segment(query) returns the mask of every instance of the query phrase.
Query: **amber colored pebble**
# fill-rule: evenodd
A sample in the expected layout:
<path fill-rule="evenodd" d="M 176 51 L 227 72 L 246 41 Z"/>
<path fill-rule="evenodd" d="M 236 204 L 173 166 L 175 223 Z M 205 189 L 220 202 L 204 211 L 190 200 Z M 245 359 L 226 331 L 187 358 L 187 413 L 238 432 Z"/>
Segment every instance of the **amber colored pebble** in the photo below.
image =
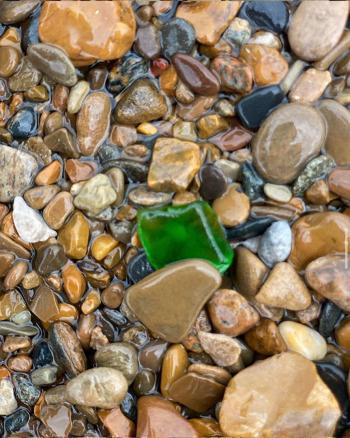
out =
<path fill-rule="evenodd" d="M 96 290 L 97 289 L 92 289 L 88 294 L 84 300 L 84 301 L 81 307 L 82 312 L 86 315 L 91 313 L 98 308 L 101 303 L 100 291 Z"/>
<path fill-rule="evenodd" d="M 161 375 L 161 392 L 164 397 L 169 398 L 169 389 L 173 382 L 174 382 L 185 374 L 188 367 L 188 356 L 186 350 L 183 345 L 179 344 L 174 344 L 169 348 L 165 354 L 163 361 Z"/>
<path fill-rule="evenodd" d="M 11 211 L 3 220 L 1 226 L 1 231 L 7 235 L 17 243 L 23 247 L 30 250 L 32 249 L 32 247 L 30 243 L 26 242 L 20 238 L 15 227 L 13 220 L 13 214 Z"/>
<path fill-rule="evenodd" d="M 32 346 L 31 345 L 31 340 L 29 337 L 25 336 L 12 336 L 10 335 L 5 338 L 5 341 L 2 346 L 2 350 L 7 353 L 12 353 L 20 349 L 27 349 Z"/>
<path fill-rule="evenodd" d="M 21 51 L 21 37 L 19 29 L 15 27 L 9 27 L 0 38 L 0 47 L 9 46 L 16 48 L 20 53 Z"/>
<path fill-rule="evenodd" d="M 59 193 L 48 203 L 43 212 L 44 219 L 49 226 L 50 227 L 55 230 L 59 230 L 61 228 L 68 217 L 74 210 L 73 199 L 72 195 L 68 192 L 63 191 Z"/>
<path fill-rule="evenodd" d="M 218 422 L 212 419 L 206 418 L 194 418 L 189 420 L 190 423 L 195 429 L 198 433 L 200 437 L 222 437 L 223 435 Z"/>
<path fill-rule="evenodd" d="M 176 85 L 178 81 L 178 77 L 175 69 L 173 65 L 170 65 L 169 68 L 162 73 L 159 78 L 159 82 L 161 90 L 164 91 L 165 94 L 169 96 L 174 96 L 175 94 L 176 89 Z"/>
<path fill-rule="evenodd" d="M 63 128 L 64 125 L 63 118 L 62 114 L 58 112 L 51 112 L 47 117 L 44 124 L 44 131 L 45 135 L 48 135 L 61 128 Z"/>
<path fill-rule="evenodd" d="M 62 272 L 63 284 L 64 290 L 70 302 L 70 303 L 74 304 L 78 303 L 85 292 L 86 286 L 86 281 L 84 276 L 75 264 L 71 264 L 63 268 Z"/>
<path fill-rule="evenodd" d="M 87 180 L 91 178 L 96 174 L 97 168 L 96 163 L 89 161 L 81 161 L 77 159 L 69 159 L 66 161 L 66 165 L 65 169 L 68 176 L 72 183 L 76 183 L 78 182 Z"/>
<path fill-rule="evenodd" d="M 36 315 L 39 320 L 45 323 L 49 321 L 59 313 L 59 309 L 56 296 L 52 290 L 45 285 L 41 285 L 37 290 L 34 297 L 30 307 L 32 312 Z"/>
<path fill-rule="evenodd" d="M 66 322 L 71 324 L 72 323 L 76 322 L 79 316 L 79 313 L 77 309 L 74 305 L 66 303 L 59 303 L 58 306 L 58 313 L 51 318 L 48 322 L 48 324 L 43 324 L 46 329 L 51 323 L 52 323 L 56 321 L 61 321 Z"/>
<path fill-rule="evenodd" d="M 124 287 L 122 283 L 116 283 L 109 285 L 107 288 L 102 291 L 101 298 L 102 303 L 106 306 L 110 308 L 115 309 L 119 307 L 123 299 L 124 289 Z"/>
<path fill-rule="evenodd" d="M 70 89 L 67 87 L 63 85 L 59 84 L 54 87 L 54 91 L 52 97 L 52 103 L 54 108 L 62 112 L 63 112 L 67 109 L 67 105 Z"/>
<path fill-rule="evenodd" d="M 58 240 L 62 245 L 64 249 L 67 256 L 73 259 L 82 259 L 86 255 L 89 239 L 89 224 L 86 218 L 81 212 L 77 211 L 73 215 L 69 221 L 60 230 L 58 236 Z"/>
<path fill-rule="evenodd" d="M 246 342 L 250 348 L 258 353 L 265 355 L 272 355 L 284 352 L 287 348 L 283 339 L 275 322 L 267 319 L 262 319 L 258 325 L 247 332 L 244 337 Z"/>
<path fill-rule="evenodd" d="M 0 49 L 0 77 L 5 77 L 5 78 L 9 77 L 14 74 L 18 65 L 20 61 L 21 56 L 19 51 L 13 47 L 9 46 L 2 46 Z"/>
<path fill-rule="evenodd" d="M 307 200 L 309 202 L 316 205 L 324 205 L 328 204 L 331 200 L 335 199 L 337 196 L 330 192 L 329 188 L 327 184 L 324 180 L 317 180 L 307 189 L 305 193 L 305 197 Z"/>
<path fill-rule="evenodd" d="M 8 252 L 2 251 L 0 251 L 0 278 L 5 277 L 9 270 L 10 270 L 13 263 L 15 259 L 15 256 L 12 254 Z"/>
<path fill-rule="evenodd" d="M 32 367 L 32 361 L 31 357 L 25 354 L 18 354 L 18 355 L 10 357 L 7 362 L 7 365 L 10 370 L 20 372 L 29 372 Z"/>
<path fill-rule="evenodd" d="M 10 373 L 6 367 L 2 366 L 0 368 L 0 380 L 6 378 L 10 377 L 11 374 Z"/>
<path fill-rule="evenodd" d="M 30 207 L 40 210 L 44 208 L 61 189 L 56 185 L 50 185 L 48 186 L 40 186 L 32 188 L 25 192 L 24 197 L 25 201 L 29 204 Z"/>
<path fill-rule="evenodd" d="M 0 296 L 0 321 L 9 319 L 13 316 L 27 309 L 27 307 L 21 295 L 18 291 L 14 290 L 10 290 Z"/>
<path fill-rule="evenodd" d="M 118 241 L 114 239 L 111 235 L 107 234 L 105 234 L 98 236 L 93 242 L 91 248 L 91 253 L 94 258 L 98 261 L 100 261 L 104 259 L 110 251 L 111 251 L 118 245 Z"/>
<path fill-rule="evenodd" d="M 346 350 L 350 350 L 350 319 L 347 318 L 342 321 L 340 325 L 336 328 L 335 333 L 335 337 L 338 344 L 342 347 L 348 349 Z"/>
<path fill-rule="evenodd" d="M 34 415 L 38 418 L 40 418 L 41 412 L 41 411 L 43 407 L 46 403 L 45 402 L 45 394 L 46 393 L 42 392 L 38 400 L 37 401 L 34 406 L 34 411 L 33 409 Z"/>
<path fill-rule="evenodd" d="M 62 167 L 61 163 L 57 160 L 56 160 L 54 161 L 53 161 L 47 166 L 40 171 L 37 175 L 35 179 L 35 183 L 40 186 L 53 184 L 58 181 L 60 177 L 62 169 Z"/>
<path fill-rule="evenodd" d="M 115 409 L 108 410 L 102 409 L 98 410 L 98 416 L 101 421 L 103 425 L 108 431 L 108 435 L 112 438 L 127 437 L 131 437 L 135 436 L 135 427 L 134 423 L 121 412 L 120 408 L 113 408 Z"/>
<path fill-rule="evenodd" d="M 18 286 L 24 277 L 27 272 L 28 268 L 28 263 L 24 261 L 17 261 L 8 272 L 5 277 L 3 285 L 5 290 L 8 290 L 13 289 Z"/>

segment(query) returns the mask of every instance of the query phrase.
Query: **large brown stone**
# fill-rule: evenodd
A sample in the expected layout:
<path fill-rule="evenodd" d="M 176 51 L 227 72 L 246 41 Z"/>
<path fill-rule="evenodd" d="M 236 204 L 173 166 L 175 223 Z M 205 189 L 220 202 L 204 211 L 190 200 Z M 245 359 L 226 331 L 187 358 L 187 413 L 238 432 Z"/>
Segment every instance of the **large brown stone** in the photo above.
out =
<path fill-rule="evenodd" d="M 336 255 L 329 255 L 316 259 L 307 266 L 305 273 L 305 277 L 310 287 L 323 296 L 332 301 L 346 312 L 350 312 L 350 276 L 349 261 L 347 256 L 342 254 L 338 254 Z"/>
<path fill-rule="evenodd" d="M 197 259 L 191 259 L 171 264 L 164 268 L 156 271 L 128 289 L 126 300 L 128 305 L 139 320 L 152 332 L 167 341 L 175 343 L 181 341 L 187 334 L 205 303 L 219 286 L 221 282 L 221 277 L 218 271 L 205 261 Z"/>
<path fill-rule="evenodd" d="M 39 36 L 42 42 L 54 44 L 65 50 L 75 65 L 84 65 L 91 64 L 98 60 L 112 60 L 122 57 L 132 46 L 135 36 L 136 25 L 131 3 L 114 1 L 112 2 L 92 2 L 88 3 L 72 2 L 45 2 L 41 11 L 39 25 Z"/>
<path fill-rule="evenodd" d="M 195 438 L 200 437 L 196 431 L 186 419 L 178 412 L 173 404 L 167 400 L 157 396 L 145 396 L 138 399 L 138 405 L 137 431 L 136 436 L 139 438 L 172 438 L 177 437 Z"/>
<path fill-rule="evenodd" d="M 258 362 L 238 373 L 230 382 L 226 390 L 220 413 L 220 426 L 225 436 L 266 437 L 288 437 L 292 438 L 319 437 L 329 437 L 333 435 L 337 421 L 341 413 L 337 400 L 328 387 L 319 376 L 315 364 L 298 354 L 286 352 Z"/>
<path fill-rule="evenodd" d="M 289 257 L 289 261 L 297 270 L 301 270 L 310 262 L 322 256 L 339 252 L 350 252 L 350 218 L 344 214 L 336 212 L 324 212 L 306 215 L 294 223 L 292 228 L 293 236 L 293 244 L 291 253 Z"/>
<path fill-rule="evenodd" d="M 184 19 L 192 24 L 195 30 L 197 42 L 207 45 L 212 45 L 216 44 L 221 36 L 237 13 L 241 2 L 239 1 L 225 1 L 221 2 L 205 1 L 196 1 L 194 2 L 182 3 L 177 10 L 176 16 Z"/>
<path fill-rule="evenodd" d="M 304 105 L 295 103 L 291 103 L 281 106 L 276 110 L 264 121 L 259 130 L 252 143 L 253 153 L 253 161 L 259 173 L 270 182 L 278 184 L 290 183 L 297 177 L 308 161 L 318 155 L 325 141 L 327 132 L 325 121 L 320 113 L 314 108 Z"/>

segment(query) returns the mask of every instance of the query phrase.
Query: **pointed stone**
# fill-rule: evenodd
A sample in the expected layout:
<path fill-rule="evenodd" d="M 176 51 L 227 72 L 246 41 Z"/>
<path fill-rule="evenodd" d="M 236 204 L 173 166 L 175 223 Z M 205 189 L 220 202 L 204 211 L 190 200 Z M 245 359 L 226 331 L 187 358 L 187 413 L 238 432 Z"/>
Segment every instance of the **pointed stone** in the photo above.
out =
<path fill-rule="evenodd" d="M 22 197 L 17 197 L 14 199 L 13 210 L 13 218 L 16 229 L 21 239 L 29 243 L 33 243 L 47 240 L 51 237 L 55 237 L 57 234 L 56 232 L 47 226 L 41 215 L 26 204 Z"/>
<path fill-rule="evenodd" d="M 210 355 L 213 360 L 217 365 L 225 367 L 234 365 L 239 361 L 242 350 L 241 345 L 239 341 L 226 335 L 220 334 L 209 333 L 201 331 L 198 335 L 200 342 L 205 352 Z"/>
<path fill-rule="evenodd" d="M 204 305 L 213 293 L 220 286 L 221 277 L 218 271 L 206 261 L 197 259 L 191 259 L 173 263 L 162 269 L 156 271 L 128 289 L 126 301 L 128 305 L 139 320 L 156 335 L 170 342 L 176 343 L 181 341 L 186 336 Z"/>
<path fill-rule="evenodd" d="M 256 296 L 256 300 L 260 303 L 271 306 L 291 310 L 297 311 L 306 309 L 311 303 L 311 296 L 305 284 L 291 265 L 282 261 L 276 265 Z"/>

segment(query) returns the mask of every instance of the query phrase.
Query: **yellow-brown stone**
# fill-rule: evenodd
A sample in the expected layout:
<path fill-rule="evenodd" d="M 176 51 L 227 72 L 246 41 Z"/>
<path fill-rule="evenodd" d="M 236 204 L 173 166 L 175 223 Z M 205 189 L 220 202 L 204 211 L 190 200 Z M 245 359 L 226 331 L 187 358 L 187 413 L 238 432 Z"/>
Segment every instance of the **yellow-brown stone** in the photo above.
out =
<path fill-rule="evenodd" d="M 136 25 L 131 3 L 115 1 L 108 2 L 44 2 L 41 12 L 39 23 L 39 36 L 42 42 L 56 45 L 64 49 L 75 65 L 86 65 L 91 64 L 98 60 L 111 60 L 120 58 L 130 49 L 134 41 Z"/>
<path fill-rule="evenodd" d="M 148 177 L 148 184 L 151 189 L 157 191 L 170 192 L 174 191 L 176 192 L 186 190 L 188 186 L 198 171 L 201 165 L 200 150 L 199 146 L 193 142 L 185 141 L 174 138 L 158 138 L 153 149 L 153 155 Z"/>
<path fill-rule="evenodd" d="M 240 190 L 236 183 L 230 187 L 228 189 L 221 197 L 216 199 L 213 204 L 213 208 L 219 217 L 220 221 L 226 226 L 231 227 L 236 226 L 245 222 L 248 218 L 250 210 L 250 202 L 249 197 L 242 191 Z"/>
<path fill-rule="evenodd" d="M 226 119 L 218 114 L 211 114 L 203 117 L 197 122 L 198 133 L 201 138 L 207 138 L 216 135 L 216 134 L 229 128 L 230 125 Z"/>
<path fill-rule="evenodd" d="M 93 242 L 91 248 L 91 253 L 94 258 L 98 261 L 100 261 L 104 259 L 108 254 L 111 251 L 118 245 L 118 241 L 115 239 L 109 234 L 102 234 L 104 235 L 99 235 Z"/>
<path fill-rule="evenodd" d="M 169 398 L 169 389 L 173 382 L 174 382 L 179 378 L 183 376 L 186 372 L 188 367 L 188 356 L 186 351 L 183 345 L 179 344 L 174 344 L 169 348 L 165 354 L 162 365 L 161 380 L 161 393 L 165 398 Z"/>
<path fill-rule="evenodd" d="M 62 245 L 67 256 L 73 259 L 82 259 L 86 254 L 88 245 L 89 237 L 89 225 L 87 220 L 81 212 L 77 211 L 73 215 L 66 225 L 63 226 L 59 232 L 58 236 L 58 240 Z"/>
<path fill-rule="evenodd" d="M 70 264 L 63 268 L 62 272 L 63 284 L 64 290 L 70 302 L 74 304 L 79 302 L 85 291 L 86 287 L 86 281 L 84 276 L 75 264 Z"/>

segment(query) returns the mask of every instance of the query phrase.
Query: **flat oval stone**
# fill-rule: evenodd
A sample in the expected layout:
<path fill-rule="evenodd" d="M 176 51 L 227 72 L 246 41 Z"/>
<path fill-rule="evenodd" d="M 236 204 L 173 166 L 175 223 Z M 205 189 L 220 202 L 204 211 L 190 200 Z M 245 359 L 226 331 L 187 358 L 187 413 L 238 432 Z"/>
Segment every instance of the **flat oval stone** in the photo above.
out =
<path fill-rule="evenodd" d="M 219 286 L 221 282 L 221 276 L 209 263 L 203 260 L 192 259 L 171 264 L 164 268 L 153 273 L 128 289 L 127 294 L 127 304 L 140 321 L 144 323 L 147 328 L 162 338 L 170 342 L 180 342 L 187 334 L 205 303 Z M 182 278 L 179 284 L 178 278 Z"/>
<path fill-rule="evenodd" d="M 73 86 L 77 81 L 77 77 L 74 66 L 64 51 L 54 45 L 40 43 L 29 46 L 27 53 L 30 60 L 35 67 L 55 82 L 68 86 Z"/>
<path fill-rule="evenodd" d="M 221 430 L 225 436 L 269 436 L 273 437 L 284 436 L 302 437 L 309 436 L 333 436 L 337 422 L 341 414 L 337 400 L 330 390 L 318 375 L 315 365 L 304 357 L 294 353 L 286 352 L 258 362 L 238 373 L 229 383 L 226 389 L 219 417 Z M 298 388 L 291 398 L 291 391 L 285 391 L 285 388 Z"/>
<path fill-rule="evenodd" d="M 106 138 L 109 132 L 111 107 L 110 97 L 105 92 L 93 92 L 85 100 L 78 114 L 76 123 L 78 144 L 80 150 L 83 155 L 94 155 Z"/>
<path fill-rule="evenodd" d="M 288 36 L 290 45 L 294 53 L 299 57 L 307 61 L 315 61 L 320 59 L 328 53 L 337 43 L 341 37 L 348 17 L 349 5 L 347 1 L 340 1 L 335 3 L 327 0 L 316 0 L 311 2 L 302 2 L 292 17 L 291 23 L 289 27 Z"/>
<path fill-rule="evenodd" d="M 119 406 L 126 394 L 128 387 L 127 381 L 121 372 L 113 368 L 103 367 L 99 367 L 86 370 L 68 382 L 66 386 L 66 398 L 70 403 L 75 404 L 92 407 L 96 407 L 106 409 L 111 409 Z"/>
<path fill-rule="evenodd" d="M 216 95 L 220 89 L 220 84 L 217 78 L 205 65 L 188 55 L 179 53 L 173 56 L 172 61 L 177 73 L 182 81 L 195 93 L 200 95 L 207 96 Z"/>
<path fill-rule="evenodd" d="M 322 213 L 316 213 L 307 215 L 301 218 L 293 224 L 292 228 L 293 238 L 293 244 L 291 253 L 288 261 L 298 270 L 303 269 L 307 264 L 316 259 L 333 253 L 350 252 L 350 218 L 344 214 L 336 212 L 326 212 Z"/>
<path fill-rule="evenodd" d="M 264 121 L 259 130 L 252 143 L 253 153 L 253 162 L 260 174 L 270 182 L 278 184 L 283 184 L 288 183 L 294 180 L 308 161 L 319 154 L 321 149 L 326 139 L 327 130 L 325 121 L 317 110 L 311 107 L 295 103 L 282 105 L 275 111 Z M 288 155 L 288 160 L 284 159 Z"/>
<path fill-rule="evenodd" d="M 192 25 L 187 21 L 181 18 L 174 18 L 163 25 L 161 29 L 161 44 L 163 53 L 165 57 L 170 58 L 177 53 L 191 53 L 195 43 L 196 36 L 195 31 Z"/>
<path fill-rule="evenodd" d="M 79 3 L 57 3 L 45 2 L 41 10 L 39 25 L 39 37 L 42 42 L 56 45 L 64 49 L 75 65 L 84 65 L 91 64 L 98 60 L 113 60 L 122 57 L 131 47 L 135 37 L 136 24 L 131 4 L 127 2 L 89 3 L 83 5 Z"/>
<path fill-rule="evenodd" d="M 289 12 L 286 4 L 282 1 L 267 2 L 255 1 L 244 2 L 239 12 L 239 17 L 243 18 L 249 21 L 252 26 L 272 31 L 278 34 L 284 31 L 288 24 L 289 18 Z"/>
<path fill-rule="evenodd" d="M 336 101 L 335 100 L 325 99 L 320 102 L 319 109 L 325 118 L 327 122 L 328 131 L 325 145 L 325 149 L 328 154 L 332 156 L 338 165 L 350 165 L 350 113 L 348 109 Z"/>

